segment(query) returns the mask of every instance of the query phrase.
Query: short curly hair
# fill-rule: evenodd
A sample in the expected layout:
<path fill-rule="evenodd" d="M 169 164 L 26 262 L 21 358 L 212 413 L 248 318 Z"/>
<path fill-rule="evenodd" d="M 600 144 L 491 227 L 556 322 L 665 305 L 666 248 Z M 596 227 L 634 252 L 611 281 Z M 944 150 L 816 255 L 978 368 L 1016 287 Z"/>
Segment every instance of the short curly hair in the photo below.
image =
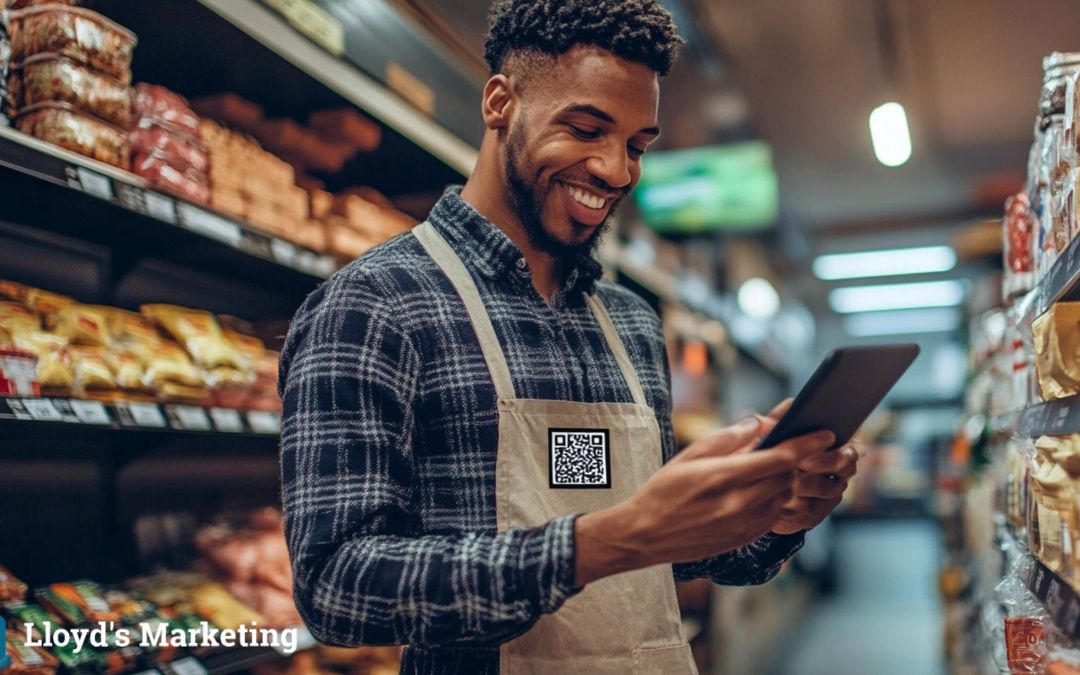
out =
<path fill-rule="evenodd" d="M 506 69 L 508 57 L 515 54 L 541 55 L 553 58 L 558 57 L 578 45 L 596 46 L 621 58 L 646 65 L 663 77 L 669 73 L 683 40 L 677 33 L 671 14 L 655 0 L 496 0 L 489 13 L 489 28 L 485 43 L 485 59 L 493 75 Z"/>

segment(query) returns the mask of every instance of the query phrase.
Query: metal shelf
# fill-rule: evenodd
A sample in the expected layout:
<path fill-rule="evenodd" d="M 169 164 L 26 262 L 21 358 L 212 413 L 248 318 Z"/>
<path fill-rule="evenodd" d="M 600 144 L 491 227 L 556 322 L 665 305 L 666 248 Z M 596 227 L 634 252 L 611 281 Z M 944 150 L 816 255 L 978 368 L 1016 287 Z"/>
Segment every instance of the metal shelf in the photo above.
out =
<path fill-rule="evenodd" d="M 1018 324 L 1022 326 L 1030 326 L 1034 319 L 1046 312 L 1053 303 L 1062 300 L 1080 299 L 1080 245 L 1080 236 L 1073 239 L 1055 262 L 1048 273 L 1036 287 L 1016 303 L 1014 311 Z"/>
<path fill-rule="evenodd" d="M 1060 435 L 1080 432 L 1080 397 L 1074 396 L 1062 399 L 1040 403 L 1014 413 L 1011 417 L 1007 415 L 994 419 L 994 430 L 1015 429 L 1021 436 L 1036 437 L 1044 435 Z"/>

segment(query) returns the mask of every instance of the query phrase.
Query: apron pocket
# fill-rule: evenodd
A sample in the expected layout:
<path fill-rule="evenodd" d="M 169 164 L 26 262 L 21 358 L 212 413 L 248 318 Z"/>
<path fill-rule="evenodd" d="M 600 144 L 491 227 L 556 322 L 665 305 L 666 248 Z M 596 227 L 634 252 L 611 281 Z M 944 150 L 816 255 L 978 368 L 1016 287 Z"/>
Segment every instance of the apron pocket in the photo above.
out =
<path fill-rule="evenodd" d="M 633 654 L 633 673 L 643 675 L 649 674 L 666 675 L 698 675 L 690 647 L 686 642 L 678 645 L 636 649 Z"/>

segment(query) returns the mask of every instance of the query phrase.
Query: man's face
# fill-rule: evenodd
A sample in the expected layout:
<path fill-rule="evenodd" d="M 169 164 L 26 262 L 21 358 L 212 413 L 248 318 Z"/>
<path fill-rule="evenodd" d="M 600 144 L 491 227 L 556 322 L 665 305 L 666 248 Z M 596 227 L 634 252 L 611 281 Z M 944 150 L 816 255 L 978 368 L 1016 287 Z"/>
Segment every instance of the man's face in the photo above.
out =
<path fill-rule="evenodd" d="M 558 58 L 553 69 L 529 82 L 520 98 L 520 104 L 507 133 L 504 161 L 505 181 L 514 206 L 533 245 L 554 256 L 567 259 L 593 250 L 609 223 L 617 205 L 640 179 L 640 156 L 657 135 L 658 77 L 648 66 L 623 60 L 608 52 L 590 47 L 577 47 Z"/>

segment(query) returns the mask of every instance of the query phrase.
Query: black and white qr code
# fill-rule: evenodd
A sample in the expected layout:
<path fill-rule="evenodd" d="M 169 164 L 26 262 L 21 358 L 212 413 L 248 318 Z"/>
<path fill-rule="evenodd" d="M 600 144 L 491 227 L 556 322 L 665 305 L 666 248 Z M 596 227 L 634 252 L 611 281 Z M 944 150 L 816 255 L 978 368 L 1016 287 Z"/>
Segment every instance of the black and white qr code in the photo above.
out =
<path fill-rule="evenodd" d="M 551 488 L 611 488 L 609 433 L 607 429 L 556 429 L 549 429 L 549 463 Z"/>

